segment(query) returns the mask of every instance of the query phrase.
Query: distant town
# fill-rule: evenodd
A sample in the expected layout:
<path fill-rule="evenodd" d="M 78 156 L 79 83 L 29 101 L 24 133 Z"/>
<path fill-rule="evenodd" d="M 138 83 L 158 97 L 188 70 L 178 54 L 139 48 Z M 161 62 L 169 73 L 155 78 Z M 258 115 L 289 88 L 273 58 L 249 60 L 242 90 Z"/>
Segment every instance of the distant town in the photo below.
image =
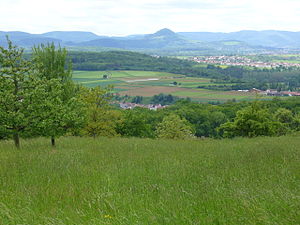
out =
<path fill-rule="evenodd" d="M 162 109 L 168 107 L 168 105 L 161 106 L 163 105 L 159 104 L 142 104 L 122 102 L 123 103 L 119 103 L 120 108 L 123 109 L 133 109 L 137 107 L 146 108 L 150 110 L 154 110 L 155 111 L 159 109 Z"/>
<path fill-rule="evenodd" d="M 271 62 L 255 61 L 245 56 L 201 56 L 197 57 L 191 57 L 188 59 L 199 63 L 209 64 L 213 64 L 229 66 L 246 66 L 260 68 L 267 68 L 288 67 L 300 67 L 300 63 L 280 62 Z"/>
<path fill-rule="evenodd" d="M 299 92 L 285 91 L 279 91 L 271 89 L 269 89 L 265 91 L 254 88 L 253 88 L 249 90 L 238 90 L 238 92 L 245 92 L 254 93 L 262 95 L 273 96 L 300 96 L 300 93 Z"/>

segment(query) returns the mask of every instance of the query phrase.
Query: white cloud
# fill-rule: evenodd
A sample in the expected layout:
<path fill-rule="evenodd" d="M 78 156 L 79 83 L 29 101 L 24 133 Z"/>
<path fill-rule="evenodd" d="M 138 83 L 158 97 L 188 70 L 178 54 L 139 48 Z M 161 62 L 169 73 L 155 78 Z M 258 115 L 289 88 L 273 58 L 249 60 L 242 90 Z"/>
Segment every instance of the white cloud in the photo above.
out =
<path fill-rule="evenodd" d="M 0 0 L 0 30 L 19 30 L 36 33 L 46 32 L 52 30 L 81 30 L 92 31 L 101 35 L 123 35 L 139 33 L 150 33 L 162 28 L 167 27 L 176 31 L 218 31 L 225 32 L 249 29 L 259 30 L 268 29 L 288 30 L 299 31 L 300 17 L 300 0 L 294 0 L 184 0 L 112 0 Z"/>

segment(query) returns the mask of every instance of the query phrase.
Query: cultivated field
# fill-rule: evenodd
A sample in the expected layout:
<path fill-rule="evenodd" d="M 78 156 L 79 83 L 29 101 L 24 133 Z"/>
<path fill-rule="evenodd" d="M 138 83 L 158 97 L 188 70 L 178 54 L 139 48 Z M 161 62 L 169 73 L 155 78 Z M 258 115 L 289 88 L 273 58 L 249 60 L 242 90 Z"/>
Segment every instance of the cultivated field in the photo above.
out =
<path fill-rule="evenodd" d="M 15 150 L 11 141 L 0 141 L 0 224 L 10 225 L 17 224 L 51 224 L 55 225 L 70 224 L 154 225 L 159 224 L 195 224 L 199 225 L 224 224 L 236 225 L 246 224 L 272 224 L 293 225 L 300 224 L 300 206 L 299 202 L 300 186 L 300 141 L 299 137 L 289 137 L 219 140 L 206 139 L 202 140 L 182 141 L 138 139 L 117 139 L 101 138 L 97 139 L 68 137 L 59 139 L 57 149 L 49 148 L 49 140 L 37 139 L 22 141 L 22 150 Z"/>
<path fill-rule="evenodd" d="M 204 86 L 225 85 L 223 84 L 213 83 L 210 79 L 189 77 L 182 75 L 160 72 L 138 71 L 75 71 L 73 75 L 74 80 L 87 86 L 92 87 L 99 85 L 102 86 L 112 85 L 115 87 L 115 91 L 122 95 L 137 96 L 151 96 L 162 93 L 174 95 L 180 97 L 190 97 L 197 101 L 219 101 L 221 102 L 233 99 L 240 100 L 248 100 L 255 99 L 257 95 L 250 93 L 241 93 L 234 91 L 213 91 L 197 87 L 199 86 Z M 102 75 L 107 75 L 109 79 L 104 79 Z"/>

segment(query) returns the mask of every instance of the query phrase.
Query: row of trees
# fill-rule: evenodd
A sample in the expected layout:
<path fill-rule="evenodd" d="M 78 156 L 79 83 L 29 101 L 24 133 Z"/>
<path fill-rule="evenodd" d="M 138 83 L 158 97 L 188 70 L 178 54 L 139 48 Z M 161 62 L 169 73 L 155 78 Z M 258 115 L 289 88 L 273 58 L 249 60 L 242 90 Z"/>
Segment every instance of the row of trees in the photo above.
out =
<path fill-rule="evenodd" d="M 256 101 L 251 103 L 247 102 L 230 102 L 218 105 L 202 104 L 191 102 L 187 100 L 181 100 L 169 107 L 157 111 L 153 111 L 143 108 L 138 107 L 131 110 L 125 110 L 115 109 L 106 102 L 107 106 L 96 109 L 100 112 L 94 114 L 93 119 L 88 127 L 94 128 L 87 130 L 84 127 L 82 135 L 95 136 L 117 136 L 130 137 L 153 138 L 166 138 L 183 139 L 197 137 L 226 138 L 230 138 L 238 136 L 246 137 L 267 136 L 276 136 L 283 135 L 300 130 L 300 116 L 299 111 L 300 99 L 296 98 L 289 100 L 281 100 L 275 99 L 269 102 Z"/>

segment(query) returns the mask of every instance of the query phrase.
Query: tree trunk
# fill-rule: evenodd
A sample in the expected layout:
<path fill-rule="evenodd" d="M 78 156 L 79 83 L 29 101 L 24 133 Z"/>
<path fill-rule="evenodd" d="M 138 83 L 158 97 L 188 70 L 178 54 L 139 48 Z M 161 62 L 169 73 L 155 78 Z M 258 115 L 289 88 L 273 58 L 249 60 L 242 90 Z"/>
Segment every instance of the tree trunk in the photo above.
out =
<path fill-rule="evenodd" d="M 51 139 L 51 143 L 52 147 L 55 147 L 55 137 L 52 136 Z"/>
<path fill-rule="evenodd" d="M 19 134 L 18 133 L 14 133 L 13 136 L 14 141 L 15 145 L 15 147 L 19 149 L 20 147 L 20 143 Z"/>

